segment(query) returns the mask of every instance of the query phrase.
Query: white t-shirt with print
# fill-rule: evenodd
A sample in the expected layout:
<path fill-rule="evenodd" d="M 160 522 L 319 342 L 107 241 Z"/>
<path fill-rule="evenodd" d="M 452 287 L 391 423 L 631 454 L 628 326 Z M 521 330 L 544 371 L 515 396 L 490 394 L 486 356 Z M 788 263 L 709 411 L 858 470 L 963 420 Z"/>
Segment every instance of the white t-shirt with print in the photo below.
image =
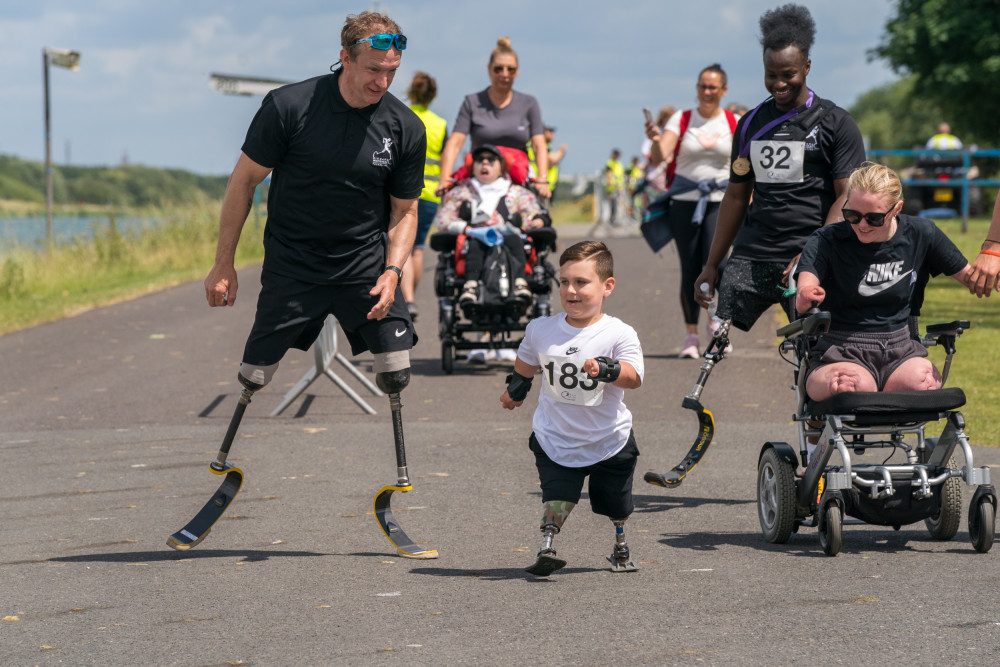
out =
<path fill-rule="evenodd" d="M 587 359 L 603 356 L 632 365 L 641 380 L 644 372 L 641 345 L 634 329 L 615 317 L 605 314 L 598 322 L 583 328 L 574 327 L 567 323 L 565 313 L 530 320 L 518 350 L 518 357 L 527 364 L 541 367 L 539 402 L 533 417 L 534 434 L 544 452 L 555 462 L 568 467 L 581 467 L 597 463 L 617 454 L 626 445 L 632 426 L 632 416 L 623 401 L 625 390 L 612 384 L 594 381 L 582 368 Z"/>
<path fill-rule="evenodd" d="M 707 119 L 701 116 L 697 109 L 691 111 L 690 121 L 684 135 L 681 139 L 681 146 L 677 158 L 676 173 L 694 181 L 715 179 L 720 182 L 729 179 L 730 158 L 733 136 L 725 112 L 721 111 L 715 118 Z M 670 117 L 665 129 L 679 136 L 682 110 Z M 701 196 L 698 190 L 678 195 L 674 198 L 681 201 L 697 201 Z M 723 191 L 713 191 L 709 197 L 709 201 L 718 202 L 723 199 Z"/>

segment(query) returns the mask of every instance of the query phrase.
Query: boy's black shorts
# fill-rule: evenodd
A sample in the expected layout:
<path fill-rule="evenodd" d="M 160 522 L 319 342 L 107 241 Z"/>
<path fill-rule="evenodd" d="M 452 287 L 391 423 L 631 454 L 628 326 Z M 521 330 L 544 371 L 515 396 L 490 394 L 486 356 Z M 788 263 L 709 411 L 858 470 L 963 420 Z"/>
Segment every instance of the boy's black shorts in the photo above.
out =
<path fill-rule="evenodd" d="M 614 456 L 593 465 L 581 467 L 566 467 L 553 461 L 543 452 L 533 432 L 529 439 L 529 448 L 534 454 L 542 491 L 542 501 L 567 501 L 577 504 L 580 499 L 585 477 L 590 476 L 588 490 L 593 513 L 607 516 L 613 520 L 624 519 L 630 516 L 634 509 L 632 492 L 634 471 L 639 453 L 633 433 L 631 430 L 626 445 Z"/>
<path fill-rule="evenodd" d="M 397 285 L 393 303 L 387 316 L 381 320 L 368 320 L 367 315 L 379 299 L 368 293 L 374 284 L 320 285 L 305 283 L 287 277 L 263 273 L 261 279 L 262 287 L 258 300 L 255 321 L 246 343 L 242 362 L 265 367 L 278 363 L 290 347 L 307 350 L 317 338 L 328 314 L 332 314 L 338 321 L 348 340 L 354 355 L 369 350 L 374 353 L 410 350 L 418 341 L 401 290 Z"/>

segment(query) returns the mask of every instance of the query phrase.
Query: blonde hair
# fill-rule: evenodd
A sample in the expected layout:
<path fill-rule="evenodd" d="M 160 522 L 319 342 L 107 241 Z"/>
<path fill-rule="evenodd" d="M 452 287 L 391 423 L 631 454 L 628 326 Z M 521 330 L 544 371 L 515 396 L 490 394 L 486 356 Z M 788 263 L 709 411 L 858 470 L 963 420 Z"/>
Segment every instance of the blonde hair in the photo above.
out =
<path fill-rule="evenodd" d="M 501 55 L 512 55 L 517 63 L 518 59 L 516 51 L 512 47 L 510 38 L 506 37 L 502 37 L 497 40 L 497 44 L 491 53 L 489 64 L 492 65 L 496 58 Z"/>
<path fill-rule="evenodd" d="M 886 196 L 891 209 L 902 199 L 902 187 L 898 175 L 891 169 L 883 165 L 871 162 L 865 162 L 851 173 L 848 182 L 848 200 L 851 193 L 858 192 Z"/>

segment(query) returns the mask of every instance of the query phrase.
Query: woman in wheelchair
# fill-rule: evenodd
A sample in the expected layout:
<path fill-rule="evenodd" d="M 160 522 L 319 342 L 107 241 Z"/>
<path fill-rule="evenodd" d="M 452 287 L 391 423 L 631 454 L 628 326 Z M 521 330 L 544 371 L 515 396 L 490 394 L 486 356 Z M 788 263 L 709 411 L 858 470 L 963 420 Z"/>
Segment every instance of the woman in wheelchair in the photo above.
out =
<path fill-rule="evenodd" d="M 927 350 L 914 336 L 909 327 L 910 316 L 918 316 L 925 284 L 931 275 L 947 274 L 968 288 L 971 267 L 959 250 L 932 221 L 899 213 L 903 206 L 901 181 L 890 168 L 869 162 L 851 173 L 842 221 L 816 230 L 805 244 L 797 271 L 796 310 L 802 313 L 820 305 L 831 314 L 830 330 L 809 353 L 806 392 L 813 401 L 822 401 L 840 392 L 929 390 L 941 387 L 941 375 L 927 357 Z"/>
<path fill-rule="evenodd" d="M 527 304 L 531 298 L 531 291 L 525 277 L 526 255 L 521 231 L 548 225 L 548 218 L 531 191 L 511 182 L 501 150 L 492 145 L 484 144 L 472 150 L 471 176 L 460 182 L 447 192 L 435 218 L 438 228 L 454 233 L 465 233 L 468 237 L 465 258 L 466 281 L 459 299 L 460 306 L 464 308 L 479 302 L 482 273 L 488 249 L 501 243 L 511 255 L 512 277 L 511 295 Z"/>

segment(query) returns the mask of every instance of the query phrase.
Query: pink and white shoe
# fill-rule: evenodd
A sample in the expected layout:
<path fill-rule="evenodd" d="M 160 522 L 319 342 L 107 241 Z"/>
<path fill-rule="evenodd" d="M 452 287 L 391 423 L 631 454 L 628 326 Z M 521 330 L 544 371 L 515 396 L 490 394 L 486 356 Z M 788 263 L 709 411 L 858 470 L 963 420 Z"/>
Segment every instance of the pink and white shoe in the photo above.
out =
<path fill-rule="evenodd" d="M 700 357 L 699 346 L 699 338 L 697 334 L 689 334 L 685 337 L 684 342 L 678 355 L 678 358 L 689 358 L 696 359 Z"/>

